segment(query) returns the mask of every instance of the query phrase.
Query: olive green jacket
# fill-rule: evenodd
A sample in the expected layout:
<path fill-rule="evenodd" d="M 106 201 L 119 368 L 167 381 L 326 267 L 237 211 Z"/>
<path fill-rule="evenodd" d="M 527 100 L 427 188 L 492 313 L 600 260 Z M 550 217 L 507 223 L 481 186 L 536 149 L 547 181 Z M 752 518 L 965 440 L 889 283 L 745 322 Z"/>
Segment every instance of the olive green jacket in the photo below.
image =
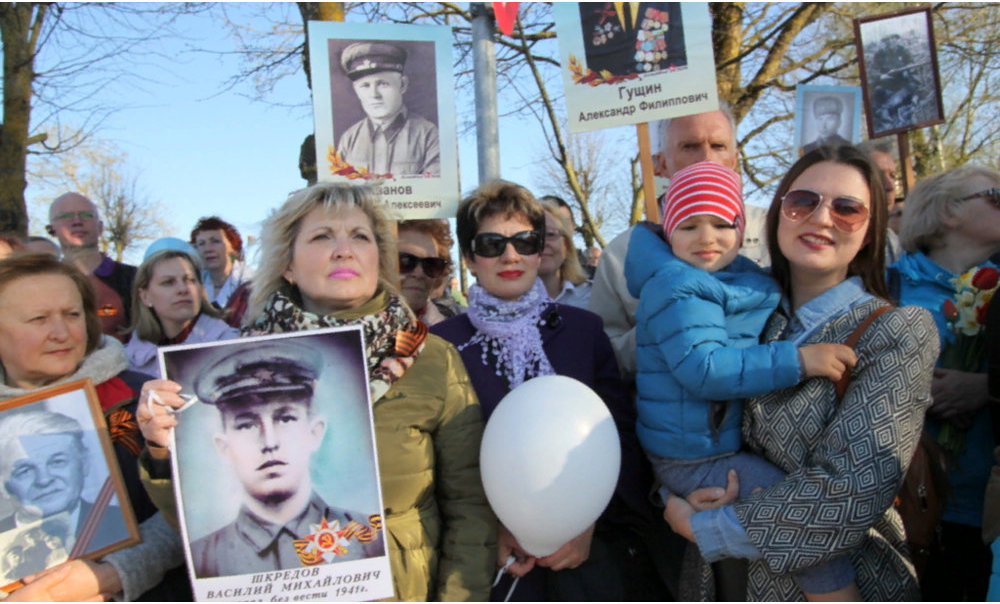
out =
<path fill-rule="evenodd" d="M 433 335 L 428 335 L 424 348 L 408 371 L 373 405 L 376 440 L 385 513 L 386 536 L 396 599 L 404 601 L 487 601 L 496 558 L 496 520 L 486 500 L 479 474 L 479 450 L 483 427 L 479 404 L 459 355 L 452 345 Z M 152 500 L 176 527 L 176 506 L 170 479 L 149 476 L 169 476 L 169 468 L 165 471 L 144 452 L 142 479 Z"/>

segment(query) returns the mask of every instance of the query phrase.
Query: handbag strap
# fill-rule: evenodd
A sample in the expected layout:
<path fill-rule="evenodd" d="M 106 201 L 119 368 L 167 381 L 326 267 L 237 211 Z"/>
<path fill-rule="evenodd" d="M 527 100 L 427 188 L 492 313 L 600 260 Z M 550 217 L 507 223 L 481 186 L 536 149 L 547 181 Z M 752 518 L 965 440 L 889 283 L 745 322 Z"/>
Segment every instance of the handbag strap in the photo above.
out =
<path fill-rule="evenodd" d="M 843 344 L 853 349 L 857 344 L 864 333 L 873 322 L 882 314 L 894 308 L 892 305 L 883 305 L 872 311 L 855 329 Z M 850 383 L 851 375 L 851 371 L 845 371 L 841 378 L 835 385 L 838 401 L 843 397 Z"/>

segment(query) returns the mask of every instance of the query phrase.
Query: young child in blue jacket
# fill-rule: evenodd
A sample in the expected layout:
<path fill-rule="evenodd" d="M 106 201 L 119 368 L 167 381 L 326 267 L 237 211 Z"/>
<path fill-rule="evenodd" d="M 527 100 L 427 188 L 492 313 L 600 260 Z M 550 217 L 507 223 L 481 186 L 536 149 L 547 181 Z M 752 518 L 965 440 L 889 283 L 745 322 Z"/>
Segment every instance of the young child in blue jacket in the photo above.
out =
<path fill-rule="evenodd" d="M 815 344 L 797 348 L 788 340 L 759 345 L 759 339 L 769 315 L 778 307 L 781 295 L 777 285 L 756 263 L 738 255 L 746 222 L 739 174 L 724 166 L 706 160 L 678 171 L 672 178 L 664 202 L 663 234 L 646 227 L 633 229 L 625 265 L 628 289 L 640 301 L 635 314 L 637 349 L 637 435 L 664 490 L 684 497 L 700 487 L 726 487 L 728 470 L 737 470 L 741 498 L 781 480 L 785 473 L 762 458 L 741 450 L 742 399 L 789 387 L 808 377 L 824 376 L 836 381 L 857 362 L 853 350 L 840 344 Z M 845 555 L 795 575 L 807 599 L 860 600 L 860 595 L 853 581 L 854 569 Z"/>

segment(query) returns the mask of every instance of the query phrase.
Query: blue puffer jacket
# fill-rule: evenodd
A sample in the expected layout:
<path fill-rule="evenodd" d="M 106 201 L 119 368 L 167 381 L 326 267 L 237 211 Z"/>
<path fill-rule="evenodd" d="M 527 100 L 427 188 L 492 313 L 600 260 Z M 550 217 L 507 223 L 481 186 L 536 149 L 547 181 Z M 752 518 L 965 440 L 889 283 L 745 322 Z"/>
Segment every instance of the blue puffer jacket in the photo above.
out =
<path fill-rule="evenodd" d="M 990 472 L 992 451 L 995 446 L 989 406 L 979 408 L 972 419 L 972 424 L 965 436 L 965 447 L 959 454 L 956 463 L 950 465 L 948 473 L 949 489 L 943 520 L 973 526 L 981 526 L 985 486 Z M 893 283 L 892 270 L 898 271 L 899 304 L 920 306 L 930 311 L 937 324 L 942 351 L 955 339 L 940 309 L 945 300 L 955 298 L 955 285 L 951 280 L 960 277 L 937 264 L 921 252 L 905 253 L 890 270 L 889 282 Z M 942 425 L 936 418 L 928 416 L 926 423 L 928 429 L 936 438 Z M 979 266 L 998 267 L 988 261 Z M 985 354 L 981 370 L 985 373 Z"/>
<path fill-rule="evenodd" d="M 759 346 L 759 334 L 781 298 L 776 283 L 750 260 L 740 257 L 723 270 L 711 274 L 674 257 L 668 244 L 657 234 L 646 228 L 634 229 L 624 266 L 629 292 L 639 299 L 636 317 L 638 411 L 637 434 L 646 452 L 665 458 L 694 459 L 739 450 L 741 443 L 741 399 L 798 384 L 801 370 L 797 349 L 791 342 L 780 341 Z"/>

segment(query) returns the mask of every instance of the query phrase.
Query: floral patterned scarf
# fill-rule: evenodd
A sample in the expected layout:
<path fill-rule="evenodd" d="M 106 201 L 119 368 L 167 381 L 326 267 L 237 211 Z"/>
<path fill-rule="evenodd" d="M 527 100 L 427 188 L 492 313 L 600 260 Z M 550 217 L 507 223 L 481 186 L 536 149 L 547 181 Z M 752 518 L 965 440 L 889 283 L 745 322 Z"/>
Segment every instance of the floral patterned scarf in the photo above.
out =
<path fill-rule="evenodd" d="M 529 378 L 555 373 L 543 348 L 539 326 L 540 317 L 550 302 L 549 296 L 541 280 L 536 278 L 532 288 L 515 301 L 502 300 L 490 294 L 476 283 L 469 288 L 469 307 L 468 314 L 470 321 L 477 331 L 468 342 L 458 346 L 459 350 L 478 343 L 482 344 L 481 358 L 485 366 L 490 366 L 488 355 L 492 354 L 497 360 L 496 374 L 506 378 L 512 390 Z"/>
<path fill-rule="evenodd" d="M 287 288 L 276 292 L 267 303 L 261 316 L 251 325 L 243 329 L 243 335 L 262 335 L 331 327 L 351 326 L 360 325 L 364 334 L 372 400 L 376 401 L 384 395 L 395 381 L 401 377 L 412 364 L 422 349 L 428 332 L 426 325 L 417 320 L 398 295 L 378 291 L 373 298 L 359 307 L 322 316 L 304 310 Z"/>

